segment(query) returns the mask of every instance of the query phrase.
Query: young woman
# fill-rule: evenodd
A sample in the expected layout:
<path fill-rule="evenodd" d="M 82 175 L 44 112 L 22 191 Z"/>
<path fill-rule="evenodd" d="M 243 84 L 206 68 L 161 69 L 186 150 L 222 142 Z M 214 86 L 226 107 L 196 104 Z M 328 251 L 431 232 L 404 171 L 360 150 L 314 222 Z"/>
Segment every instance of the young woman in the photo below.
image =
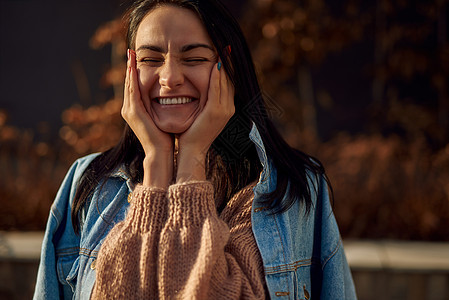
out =
<path fill-rule="evenodd" d="M 220 3 L 210 0 L 144 0 L 136 3 L 129 12 L 128 46 L 128 64 L 122 113 L 127 124 L 122 140 L 110 151 L 81 158 L 70 169 L 58 193 L 51 210 L 44 241 L 35 294 L 35 299 L 71 298 L 80 299 L 239 299 L 243 298 L 328 299 L 355 299 L 355 291 L 335 219 L 330 206 L 327 181 L 321 163 L 288 146 L 268 119 L 248 48 L 237 23 Z"/>

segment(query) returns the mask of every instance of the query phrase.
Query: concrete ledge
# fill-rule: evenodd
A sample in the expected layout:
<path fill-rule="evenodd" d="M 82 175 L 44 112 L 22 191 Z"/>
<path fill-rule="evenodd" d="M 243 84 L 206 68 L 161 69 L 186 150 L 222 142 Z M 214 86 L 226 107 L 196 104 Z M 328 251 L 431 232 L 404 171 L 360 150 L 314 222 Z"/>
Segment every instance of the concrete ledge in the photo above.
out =
<path fill-rule="evenodd" d="M 352 272 L 359 300 L 391 299 L 400 300 L 416 300 L 420 299 L 443 300 L 449 299 L 449 243 L 430 243 L 426 242 L 345 240 L 344 245 L 349 264 Z M 0 299 L 30 299 L 33 295 L 43 236 L 43 232 L 0 232 Z"/>
<path fill-rule="evenodd" d="M 0 231 L 0 260 L 19 260 L 23 261 L 30 260 L 39 260 L 43 237 L 44 237 L 44 232 L 8 232 Z"/>
<path fill-rule="evenodd" d="M 40 255 L 40 251 L 43 237 L 43 232 L 0 232 L 0 299 L 19 300 L 32 298 L 36 279 Z"/>
<path fill-rule="evenodd" d="M 410 271 L 417 272 L 444 272 L 449 273 L 449 243 L 397 241 L 363 241 L 345 240 L 344 245 L 349 264 L 351 269 L 380 270 Z"/>
<path fill-rule="evenodd" d="M 386 270 L 434 272 L 449 272 L 449 243 L 435 242 L 386 241 L 381 240 L 377 241 L 344 240 L 344 245 L 349 264 L 352 269 L 375 270 Z M 0 260 L 39 260 L 42 241 L 44 234 L 43 232 L 8 232 L 0 231 Z"/>

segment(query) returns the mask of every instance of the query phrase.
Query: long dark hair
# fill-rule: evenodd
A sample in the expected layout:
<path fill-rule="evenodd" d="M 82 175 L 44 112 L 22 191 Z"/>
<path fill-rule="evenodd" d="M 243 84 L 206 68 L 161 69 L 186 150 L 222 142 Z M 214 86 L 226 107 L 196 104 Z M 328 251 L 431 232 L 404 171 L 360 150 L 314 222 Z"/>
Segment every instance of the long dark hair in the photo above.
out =
<path fill-rule="evenodd" d="M 308 170 L 316 175 L 324 174 L 324 168 L 319 161 L 289 146 L 280 135 L 268 117 L 263 98 L 256 76 L 250 52 L 239 25 L 224 6 L 218 0 L 142 0 L 135 3 L 127 13 L 128 23 L 127 41 L 129 48 L 134 49 L 136 33 L 141 21 L 151 10 L 161 5 L 173 5 L 194 11 L 201 20 L 222 60 L 224 69 L 235 87 L 235 114 L 214 142 L 207 156 L 207 175 L 214 185 L 216 197 L 222 198 L 221 210 L 236 192 L 257 179 L 262 168 L 254 144 L 248 139 L 253 123 L 257 126 L 268 156 L 277 168 L 277 187 L 272 193 L 264 195 L 264 203 L 271 208 L 273 213 L 283 212 L 291 207 L 295 201 L 303 201 L 308 212 L 312 203 L 310 186 L 308 182 Z M 121 139 L 116 146 L 102 153 L 94 159 L 85 171 L 78 186 L 72 208 L 72 223 L 76 233 L 80 230 L 79 213 L 97 186 L 102 182 L 119 166 L 125 166 L 133 182 L 140 182 L 143 178 L 143 166 L 144 152 L 140 143 L 130 127 L 126 125 Z M 231 46 L 231 56 L 227 51 L 227 46 Z"/>

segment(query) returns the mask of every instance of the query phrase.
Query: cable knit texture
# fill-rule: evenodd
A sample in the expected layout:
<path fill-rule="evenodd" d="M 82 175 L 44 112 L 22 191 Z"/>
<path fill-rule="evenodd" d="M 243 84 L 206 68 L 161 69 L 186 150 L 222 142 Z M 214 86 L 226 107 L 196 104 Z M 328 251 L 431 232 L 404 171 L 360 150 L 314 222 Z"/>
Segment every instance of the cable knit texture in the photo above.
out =
<path fill-rule="evenodd" d="M 125 220 L 115 225 L 108 235 L 99 252 L 96 267 L 96 280 L 91 299 L 265 299 L 265 282 L 262 260 L 251 229 L 251 205 L 253 198 L 252 185 L 241 190 L 230 200 L 220 216 L 217 214 L 212 183 L 205 181 L 176 184 L 169 187 L 167 191 L 138 185 L 133 193 L 130 209 Z"/>

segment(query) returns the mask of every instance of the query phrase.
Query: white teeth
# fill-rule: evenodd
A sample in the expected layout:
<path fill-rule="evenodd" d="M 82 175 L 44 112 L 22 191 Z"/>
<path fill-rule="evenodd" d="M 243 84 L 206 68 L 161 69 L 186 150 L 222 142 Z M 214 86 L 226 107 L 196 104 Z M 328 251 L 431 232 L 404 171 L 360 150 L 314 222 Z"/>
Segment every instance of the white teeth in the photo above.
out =
<path fill-rule="evenodd" d="M 176 97 L 174 98 L 158 98 L 160 104 L 162 105 L 179 104 L 183 104 L 192 102 L 192 98 L 184 97 Z"/>

